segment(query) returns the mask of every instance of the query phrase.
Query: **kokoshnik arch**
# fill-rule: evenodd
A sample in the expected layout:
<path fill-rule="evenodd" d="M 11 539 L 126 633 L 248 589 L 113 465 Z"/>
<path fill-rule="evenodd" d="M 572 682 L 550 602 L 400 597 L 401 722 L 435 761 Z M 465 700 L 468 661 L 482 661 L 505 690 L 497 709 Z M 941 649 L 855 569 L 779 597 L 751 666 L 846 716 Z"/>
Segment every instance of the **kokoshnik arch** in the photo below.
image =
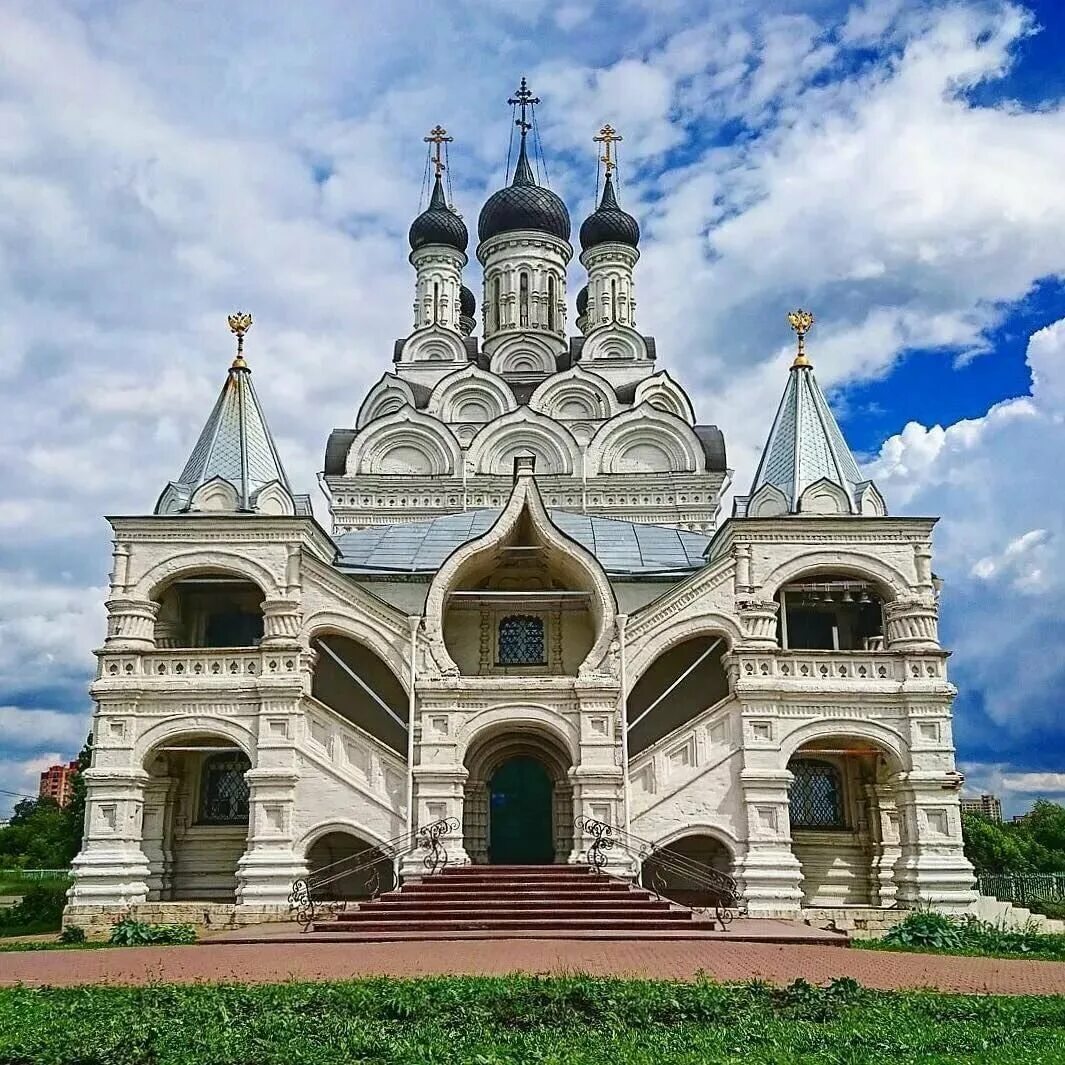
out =
<path fill-rule="evenodd" d="M 67 921 L 91 926 L 123 910 L 243 923 L 286 918 L 292 880 L 346 855 L 448 817 L 459 827 L 442 841 L 452 859 L 477 863 L 580 862 L 589 843 L 575 819 L 600 819 L 734 875 L 750 914 L 791 915 L 820 906 L 971 906 L 973 877 L 962 851 L 946 652 L 937 641 L 938 584 L 931 570 L 932 518 L 889 516 L 879 490 L 859 471 L 804 352 L 811 315 L 789 316 L 800 343 L 751 488 L 719 526 L 719 501 L 729 476 L 721 431 L 698 422 L 687 394 L 659 362 L 654 339 L 636 328 L 640 225 L 617 201 L 613 129 L 600 132 L 607 165 L 599 204 L 578 230 L 587 283 L 576 296 L 576 334 L 568 330 L 567 270 L 574 252 L 568 208 L 536 175 L 527 143 L 531 95 L 522 82 L 517 160 L 508 184 L 482 206 L 475 256 L 482 268 L 480 336 L 474 294 L 462 281 L 469 264 L 467 227 L 445 197 L 444 130 L 434 130 L 435 184 L 409 235 L 415 284 L 413 332 L 396 343 L 391 367 L 353 412 L 353 427 L 330 432 L 323 461 L 333 532 L 315 522 L 309 498 L 291 489 L 242 354 L 250 315 L 230 316 L 239 351 L 185 468 L 147 516 L 116 517 L 107 631 L 92 692 L 96 705 L 84 844 L 75 864 Z"/>

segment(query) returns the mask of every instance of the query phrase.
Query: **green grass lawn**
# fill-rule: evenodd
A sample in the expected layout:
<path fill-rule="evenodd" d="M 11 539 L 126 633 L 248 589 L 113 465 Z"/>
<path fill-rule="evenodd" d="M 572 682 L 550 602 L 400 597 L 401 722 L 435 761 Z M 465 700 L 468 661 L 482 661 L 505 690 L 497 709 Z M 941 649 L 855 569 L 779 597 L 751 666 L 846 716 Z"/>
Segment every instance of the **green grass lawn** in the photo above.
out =
<path fill-rule="evenodd" d="M 0 1062 L 27 1065 L 236 1065 L 353 1065 L 357 1063 L 499 1065 L 543 1063 L 562 1065 L 707 1065 L 718 1062 L 769 1063 L 966 1063 L 970 1065 L 1024 1061 L 1027 1065 L 1065 1061 L 1065 998 L 965 996 L 869 991 L 843 979 L 823 990 L 801 983 L 782 990 L 758 984 L 732 985 L 570 978 L 507 977 L 361 981 L 309 984 L 122 988 L 11 989 L 0 992 Z"/>

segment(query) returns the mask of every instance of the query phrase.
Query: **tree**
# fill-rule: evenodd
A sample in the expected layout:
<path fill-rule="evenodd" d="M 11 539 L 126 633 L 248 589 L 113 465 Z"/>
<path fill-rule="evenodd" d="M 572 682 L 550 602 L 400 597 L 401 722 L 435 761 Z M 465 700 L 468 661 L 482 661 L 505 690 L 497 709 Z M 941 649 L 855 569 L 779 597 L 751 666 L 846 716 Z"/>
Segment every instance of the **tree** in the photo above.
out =
<path fill-rule="evenodd" d="M 91 764 L 91 733 L 77 758 L 79 772 L 72 781 L 72 798 L 66 807 L 61 807 L 51 798 L 26 799 L 16 804 L 10 823 L 0 830 L 0 866 L 59 869 L 67 869 L 80 849 L 84 829 L 86 785 L 81 772 Z"/>
<path fill-rule="evenodd" d="M 993 822 L 975 814 L 963 816 L 963 835 L 966 855 L 979 872 L 1065 872 L 1065 806 L 1040 799 L 1022 820 L 1008 823 Z"/>

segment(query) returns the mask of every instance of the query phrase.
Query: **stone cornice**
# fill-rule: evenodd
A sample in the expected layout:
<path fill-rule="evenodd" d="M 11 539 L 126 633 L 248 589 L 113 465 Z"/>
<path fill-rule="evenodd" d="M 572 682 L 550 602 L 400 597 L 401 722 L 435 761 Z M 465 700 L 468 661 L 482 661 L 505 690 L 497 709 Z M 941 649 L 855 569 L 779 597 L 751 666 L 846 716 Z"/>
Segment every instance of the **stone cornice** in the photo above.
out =
<path fill-rule="evenodd" d="M 289 543 L 299 539 L 316 557 L 331 561 L 337 557 L 337 549 L 331 537 L 312 516 L 233 515 L 195 514 L 181 515 L 107 516 L 106 520 L 111 524 L 117 543 L 183 543 L 187 544 L 230 543 L 237 541 Z"/>
<path fill-rule="evenodd" d="M 718 531 L 708 548 L 708 557 L 713 559 L 723 556 L 735 543 L 756 542 L 811 544 L 874 544 L 888 542 L 919 542 L 928 540 L 939 518 L 933 517 L 879 517 L 852 515 L 798 515 L 774 517 L 746 518 L 728 517 Z"/>

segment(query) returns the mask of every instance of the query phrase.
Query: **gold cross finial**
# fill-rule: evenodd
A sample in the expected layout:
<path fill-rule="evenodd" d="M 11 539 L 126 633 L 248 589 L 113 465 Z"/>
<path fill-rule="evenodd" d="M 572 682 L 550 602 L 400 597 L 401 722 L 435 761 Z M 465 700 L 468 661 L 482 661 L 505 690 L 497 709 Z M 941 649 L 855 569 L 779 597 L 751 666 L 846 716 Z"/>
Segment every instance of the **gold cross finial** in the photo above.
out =
<path fill-rule="evenodd" d="M 252 315 L 247 312 L 238 312 L 228 315 L 229 330 L 237 337 L 237 353 L 230 369 L 244 369 L 247 365 L 243 357 L 243 345 L 245 335 L 253 323 Z"/>
<path fill-rule="evenodd" d="M 443 144 L 453 142 L 454 138 L 448 135 L 446 129 L 437 124 L 423 140 L 428 143 L 432 143 L 435 147 L 433 159 L 436 176 L 439 177 L 446 168 L 442 160 L 441 152 Z"/>
<path fill-rule="evenodd" d="M 791 368 L 802 367 L 807 367 L 812 365 L 806 357 L 804 344 L 805 336 L 812 327 L 815 321 L 814 314 L 801 308 L 789 313 L 787 317 L 789 324 L 796 334 L 798 343 L 797 353 Z"/>
<path fill-rule="evenodd" d="M 608 122 L 601 129 L 598 135 L 592 138 L 594 142 L 604 144 L 605 154 L 600 158 L 605 165 L 606 175 L 608 179 L 612 171 L 617 165 L 611 150 L 614 143 L 624 140 Z"/>

